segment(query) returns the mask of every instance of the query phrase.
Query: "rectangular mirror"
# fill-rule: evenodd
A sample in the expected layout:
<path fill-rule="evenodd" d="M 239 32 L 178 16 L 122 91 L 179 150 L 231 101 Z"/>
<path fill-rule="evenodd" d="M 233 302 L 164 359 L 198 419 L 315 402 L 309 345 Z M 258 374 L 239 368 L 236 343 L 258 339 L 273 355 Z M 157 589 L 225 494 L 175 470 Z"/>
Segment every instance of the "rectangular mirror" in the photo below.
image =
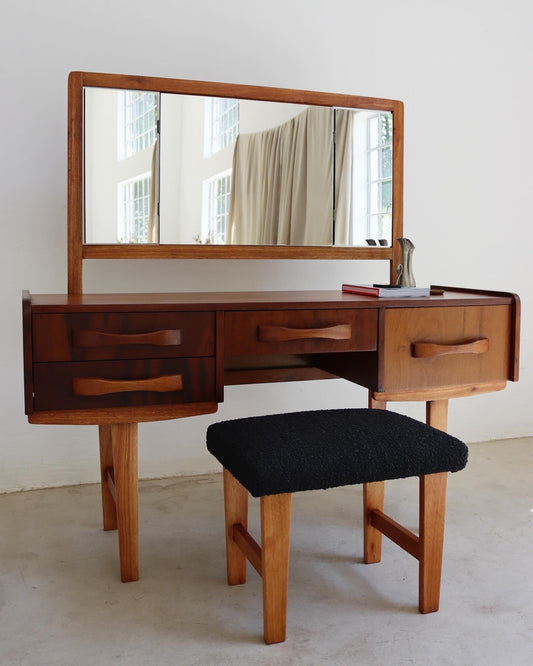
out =
<path fill-rule="evenodd" d="M 83 259 L 158 258 L 378 259 L 390 262 L 391 269 L 400 259 L 394 239 L 403 235 L 403 105 L 401 101 L 359 96 L 201 81 L 71 71 L 69 77 L 68 200 L 69 293 L 81 293 Z"/>
<path fill-rule="evenodd" d="M 85 242 L 91 244 L 215 244 L 224 245 L 363 246 L 371 242 L 385 246 L 392 242 L 393 142 L 392 113 L 387 111 L 342 108 L 241 99 L 84 87 L 84 202 Z"/>

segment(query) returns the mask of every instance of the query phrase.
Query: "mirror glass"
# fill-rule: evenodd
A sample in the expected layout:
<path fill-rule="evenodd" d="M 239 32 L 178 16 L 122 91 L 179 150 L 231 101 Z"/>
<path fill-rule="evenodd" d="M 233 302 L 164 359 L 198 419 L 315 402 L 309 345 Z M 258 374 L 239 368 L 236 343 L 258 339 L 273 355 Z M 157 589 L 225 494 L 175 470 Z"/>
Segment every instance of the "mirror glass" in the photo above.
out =
<path fill-rule="evenodd" d="M 392 164 L 393 129 L 392 113 L 384 111 L 153 92 L 138 90 L 84 87 L 84 223 L 86 244 L 133 244 L 339 246 L 391 245 L 393 173 Z"/>

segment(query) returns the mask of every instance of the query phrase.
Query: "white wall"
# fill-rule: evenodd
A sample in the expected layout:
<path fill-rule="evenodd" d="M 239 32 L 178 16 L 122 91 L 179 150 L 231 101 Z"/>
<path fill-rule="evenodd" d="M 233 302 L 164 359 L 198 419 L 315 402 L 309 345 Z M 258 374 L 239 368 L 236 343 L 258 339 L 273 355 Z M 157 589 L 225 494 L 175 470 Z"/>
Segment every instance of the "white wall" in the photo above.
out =
<path fill-rule="evenodd" d="M 3 228 L 0 295 L 2 309 L 1 362 L 0 490 L 93 481 L 97 479 L 97 439 L 95 427 L 30 426 L 25 421 L 23 406 L 20 293 L 24 287 L 36 293 L 60 292 L 66 289 L 66 141 L 67 73 L 72 70 L 130 73 L 310 89 L 403 99 L 406 105 L 405 232 L 415 242 L 414 269 L 418 281 L 519 291 L 523 302 L 521 382 L 500 393 L 450 402 L 450 431 L 470 441 L 533 434 L 531 347 L 533 287 L 531 277 L 531 157 L 533 150 L 529 111 L 533 107 L 531 23 L 533 16 L 531 0 L 448 0 L 444 2 L 382 0 L 378 4 L 353 0 L 268 0 L 189 0 L 156 0 L 148 6 L 138 0 L 93 0 L 83 3 L 68 0 L 10 3 L 3 9 L 0 69 L 2 148 L 0 194 Z M 87 262 L 85 290 L 182 290 L 338 288 L 342 281 L 354 279 L 386 279 L 386 268 L 367 262 L 197 261 Z M 228 388 L 218 416 L 140 426 L 140 476 L 201 473 L 218 468 L 204 450 L 205 427 L 212 419 L 325 405 L 364 405 L 365 392 L 338 379 L 330 382 Z M 398 407 L 422 417 L 421 405 Z"/>

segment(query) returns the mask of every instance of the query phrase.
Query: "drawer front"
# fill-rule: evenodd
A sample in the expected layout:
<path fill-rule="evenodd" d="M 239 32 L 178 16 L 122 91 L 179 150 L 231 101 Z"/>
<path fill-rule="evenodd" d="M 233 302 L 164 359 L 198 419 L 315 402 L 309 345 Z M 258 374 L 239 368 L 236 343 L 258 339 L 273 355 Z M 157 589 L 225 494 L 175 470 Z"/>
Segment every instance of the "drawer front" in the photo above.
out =
<path fill-rule="evenodd" d="M 438 307 L 392 309 L 385 311 L 385 343 L 383 349 L 383 391 L 389 391 L 404 389 L 408 390 L 500 381 L 506 381 L 509 377 L 511 322 L 511 306 Z"/>
<path fill-rule="evenodd" d="M 203 358 L 81 362 L 53 363 L 34 363 L 34 405 L 36 411 L 70 409 L 87 409 L 107 407 L 134 406 L 215 401 L 215 369 L 214 358 Z"/>
<path fill-rule="evenodd" d="M 225 313 L 225 356 L 253 355 L 284 353 L 314 353 L 342 351 L 373 350 L 377 349 L 377 313 L 376 309 L 332 310 L 300 310 L 237 312 Z"/>
<path fill-rule="evenodd" d="M 195 356 L 209 356 L 214 354 L 214 312 L 175 312 L 131 313 L 119 313 L 37 314 L 33 316 L 33 354 L 35 362 L 69 361 L 148 358 L 161 358 Z"/>

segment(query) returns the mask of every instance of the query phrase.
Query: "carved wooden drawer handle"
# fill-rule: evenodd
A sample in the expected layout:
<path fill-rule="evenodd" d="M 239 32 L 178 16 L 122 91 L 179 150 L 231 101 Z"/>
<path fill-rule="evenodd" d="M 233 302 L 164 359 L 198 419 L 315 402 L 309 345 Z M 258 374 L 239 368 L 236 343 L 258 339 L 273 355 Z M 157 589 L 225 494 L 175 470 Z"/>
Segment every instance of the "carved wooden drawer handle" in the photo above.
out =
<path fill-rule="evenodd" d="M 95 377 L 82 378 L 74 377 L 72 381 L 73 392 L 75 395 L 94 396 L 114 393 L 140 391 L 145 391 L 168 392 L 181 390 L 183 387 L 182 375 L 166 375 L 147 379 L 129 380 L 112 380 Z"/>
<path fill-rule="evenodd" d="M 482 354 L 489 351 L 489 339 L 485 338 L 453 345 L 425 342 L 415 342 L 412 346 L 412 356 L 415 358 L 425 358 L 453 354 Z"/>
<path fill-rule="evenodd" d="M 140 345 L 173 346 L 181 344 L 181 332 L 178 328 L 177 330 L 162 330 L 145 333 L 132 334 L 110 333 L 88 330 L 73 330 L 73 345 L 76 347 L 98 347 L 118 345 Z"/>
<path fill-rule="evenodd" d="M 340 324 L 322 328 L 293 328 L 280 326 L 264 325 L 258 327 L 258 339 L 262 342 L 280 342 L 304 339 L 318 339 L 349 340 L 351 337 L 351 324 Z"/>

